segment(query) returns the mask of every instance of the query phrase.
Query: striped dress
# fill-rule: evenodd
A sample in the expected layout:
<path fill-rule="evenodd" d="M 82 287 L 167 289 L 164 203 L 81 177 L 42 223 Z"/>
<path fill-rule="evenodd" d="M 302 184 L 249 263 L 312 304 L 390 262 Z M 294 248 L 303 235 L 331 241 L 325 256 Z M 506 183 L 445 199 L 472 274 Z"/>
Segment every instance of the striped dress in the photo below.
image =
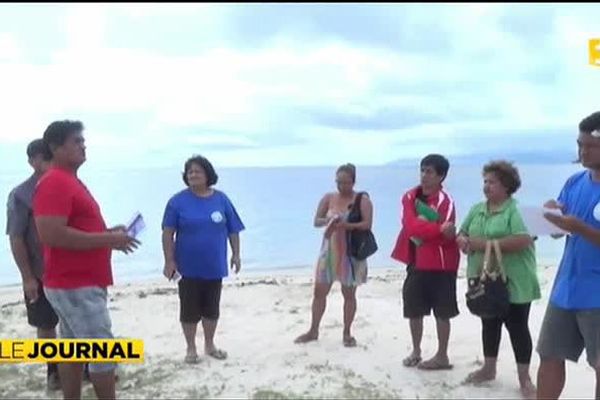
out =
<path fill-rule="evenodd" d="M 367 276 L 367 260 L 357 260 L 348 254 L 348 248 L 346 230 L 337 228 L 332 231 L 330 238 L 324 235 L 319 256 L 316 267 L 316 274 L 315 278 L 317 283 L 330 284 L 338 280 L 344 286 L 357 286 L 366 282 Z M 327 214 L 328 218 L 336 215 L 335 211 L 330 209 Z M 342 218 L 346 220 L 349 212 L 345 212 Z"/>

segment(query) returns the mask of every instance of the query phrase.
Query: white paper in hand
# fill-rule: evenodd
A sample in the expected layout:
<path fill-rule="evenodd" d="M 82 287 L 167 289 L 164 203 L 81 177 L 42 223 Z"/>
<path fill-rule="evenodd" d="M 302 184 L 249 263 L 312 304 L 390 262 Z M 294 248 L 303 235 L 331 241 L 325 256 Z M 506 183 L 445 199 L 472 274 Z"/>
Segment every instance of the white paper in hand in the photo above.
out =
<path fill-rule="evenodd" d="M 182 277 L 176 270 L 169 280 L 175 283 L 179 283 L 179 282 L 182 278 Z"/>
<path fill-rule="evenodd" d="M 144 230 L 145 226 L 145 222 L 140 212 L 136 212 L 127 227 L 127 232 L 129 236 L 135 238 Z"/>
<path fill-rule="evenodd" d="M 556 234 L 567 234 L 567 233 L 550 222 L 544 217 L 544 213 L 550 213 L 558 215 L 562 215 L 562 211 L 555 209 L 550 209 L 542 207 L 527 206 L 519 207 L 519 209 L 522 218 L 531 236 L 544 236 Z"/>

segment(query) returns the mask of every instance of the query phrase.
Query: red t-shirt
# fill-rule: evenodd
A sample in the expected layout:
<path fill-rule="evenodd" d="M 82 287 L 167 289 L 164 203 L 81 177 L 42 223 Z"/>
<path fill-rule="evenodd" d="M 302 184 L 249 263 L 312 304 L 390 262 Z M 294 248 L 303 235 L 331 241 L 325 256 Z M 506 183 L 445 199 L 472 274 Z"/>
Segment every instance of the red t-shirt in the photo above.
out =
<path fill-rule="evenodd" d="M 107 228 L 101 214 L 100 208 L 86 187 L 72 172 L 59 168 L 53 167 L 38 181 L 33 200 L 33 211 L 35 217 L 44 216 L 63 216 L 68 218 L 67 226 L 90 233 L 106 232 Z M 44 267 L 43 285 L 50 288 L 69 289 L 91 286 L 107 287 L 113 283 L 111 264 L 111 248 L 106 248 L 87 250 L 76 250 L 44 246 Z"/>

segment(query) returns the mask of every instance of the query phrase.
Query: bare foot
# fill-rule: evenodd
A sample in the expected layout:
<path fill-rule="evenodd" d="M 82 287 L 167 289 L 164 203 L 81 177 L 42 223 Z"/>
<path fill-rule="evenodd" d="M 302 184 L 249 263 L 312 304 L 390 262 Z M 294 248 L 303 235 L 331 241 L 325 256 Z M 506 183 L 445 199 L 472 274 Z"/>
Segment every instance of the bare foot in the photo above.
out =
<path fill-rule="evenodd" d="M 406 367 L 414 367 L 418 365 L 422 360 L 420 353 L 421 352 L 417 352 L 413 351 L 410 355 L 403 360 L 403 365 Z"/>
<path fill-rule="evenodd" d="M 463 383 L 468 384 L 477 384 L 482 383 L 488 381 L 494 380 L 496 376 L 496 372 L 488 368 L 483 367 L 483 368 L 477 370 L 469 374 Z"/>
<path fill-rule="evenodd" d="M 197 354 L 188 352 L 185 357 L 184 360 L 185 363 L 190 364 L 197 364 L 201 361 L 200 360 Z"/>
<path fill-rule="evenodd" d="M 355 347 L 357 346 L 357 342 L 355 338 L 353 336 L 349 335 L 343 337 L 343 343 L 345 347 Z"/>
<path fill-rule="evenodd" d="M 427 370 L 445 370 L 452 369 L 453 365 L 450 364 L 447 356 L 439 356 L 437 355 L 428 360 L 420 362 L 417 366 L 418 369 Z"/>
<path fill-rule="evenodd" d="M 536 399 L 537 393 L 536 388 L 530 380 L 527 381 L 522 383 L 520 389 L 522 395 L 524 399 L 531 400 Z"/>
<path fill-rule="evenodd" d="M 310 332 L 308 332 L 297 337 L 293 342 L 297 344 L 301 343 L 305 343 L 318 340 L 318 333 L 314 333 L 309 331 Z"/>
<path fill-rule="evenodd" d="M 209 348 L 205 348 L 205 353 L 206 355 L 214 358 L 220 360 L 225 360 L 228 356 L 227 352 L 224 351 L 213 346 L 214 347 Z"/>

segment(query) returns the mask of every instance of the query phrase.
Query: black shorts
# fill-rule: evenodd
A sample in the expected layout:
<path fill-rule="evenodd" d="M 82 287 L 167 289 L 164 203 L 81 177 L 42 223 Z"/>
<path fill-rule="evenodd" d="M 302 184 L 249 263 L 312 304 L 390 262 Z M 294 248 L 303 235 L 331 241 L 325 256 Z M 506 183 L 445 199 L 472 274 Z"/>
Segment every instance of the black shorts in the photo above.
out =
<path fill-rule="evenodd" d="M 183 277 L 178 284 L 179 288 L 180 308 L 180 322 L 187 323 L 198 323 L 201 319 L 214 320 L 218 320 L 220 313 L 220 300 L 222 285 L 222 279 L 213 280 L 209 280 L 198 278 L 187 278 Z"/>
<path fill-rule="evenodd" d="M 430 314 L 432 309 L 436 318 L 443 319 L 451 319 L 459 314 L 456 292 L 456 283 L 457 277 L 456 273 L 417 270 L 410 266 L 407 269 L 407 275 L 403 285 L 402 296 L 403 294 L 403 305 L 404 317 L 410 319 L 419 318 Z"/>
<path fill-rule="evenodd" d="M 30 303 L 28 299 L 24 296 L 25 303 L 27 311 L 27 316 L 28 322 L 31 326 L 42 329 L 52 329 L 56 327 L 59 321 L 59 319 L 57 315 L 47 299 L 43 290 L 42 282 L 38 280 L 38 298 L 34 303 Z"/>

